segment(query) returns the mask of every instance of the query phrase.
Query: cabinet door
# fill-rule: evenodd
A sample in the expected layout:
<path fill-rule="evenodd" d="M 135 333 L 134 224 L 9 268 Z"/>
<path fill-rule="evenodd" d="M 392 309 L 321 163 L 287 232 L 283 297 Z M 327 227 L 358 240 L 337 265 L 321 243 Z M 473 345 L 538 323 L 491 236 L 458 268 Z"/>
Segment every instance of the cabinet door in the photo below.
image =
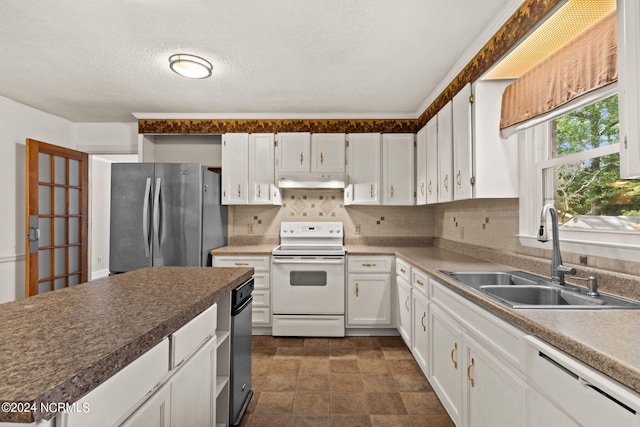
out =
<path fill-rule="evenodd" d="M 527 392 L 527 411 L 528 417 L 527 422 L 529 427 L 577 427 L 580 425 L 569 416 L 565 413 L 554 404 L 539 393 L 533 388 L 529 388 Z"/>
<path fill-rule="evenodd" d="M 415 200 L 414 193 L 415 180 L 414 171 L 414 134 L 383 134 L 383 183 L 384 187 L 383 198 L 383 204 L 388 205 L 414 205 Z"/>
<path fill-rule="evenodd" d="M 471 181 L 473 174 L 472 155 L 473 157 L 472 130 L 472 120 L 471 83 L 467 83 L 459 93 L 455 95 L 452 101 L 453 127 L 453 170 L 455 177 L 455 182 L 453 188 L 453 196 L 454 200 L 460 200 L 472 198 L 472 186 Z"/>
<path fill-rule="evenodd" d="M 461 340 L 462 336 L 461 330 L 453 320 L 435 305 L 431 304 L 429 312 L 429 325 L 431 333 L 431 345 L 429 361 L 430 365 L 430 382 L 450 416 L 456 425 L 461 425 L 460 421 L 462 400 L 462 388 L 463 352 Z"/>
<path fill-rule="evenodd" d="M 526 425 L 525 398 L 525 385 L 503 364 L 499 362 L 481 346 L 471 340 L 465 339 L 465 371 L 464 386 L 466 398 L 466 408 L 464 412 L 467 418 L 465 425 L 469 427 L 501 426 L 505 427 L 520 426 Z"/>
<path fill-rule="evenodd" d="M 411 348 L 411 288 L 408 282 L 398 276 L 396 277 L 397 283 L 397 299 L 396 301 L 398 305 L 396 310 L 398 318 L 398 331 L 406 343 L 407 347 Z"/>
<path fill-rule="evenodd" d="M 438 203 L 438 124 L 437 115 L 436 115 L 426 123 L 426 155 L 427 159 L 426 172 L 426 204 Z"/>
<path fill-rule="evenodd" d="M 349 134 L 348 157 L 348 181 L 351 188 L 351 196 L 350 204 L 359 205 L 365 205 L 372 204 L 376 205 L 381 203 L 381 199 L 379 190 L 381 181 L 381 135 L 378 133 L 367 133 L 365 134 Z"/>
<path fill-rule="evenodd" d="M 412 329 L 413 333 L 412 340 L 412 352 L 416 361 L 428 378 L 428 352 L 429 348 L 428 307 L 427 297 L 412 288 Z"/>
<path fill-rule="evenodd" d="M 416 201 L 416 205 L 423 205 L 427 203 L 427 194 L 428 190 L 427 175 L 427 124 L 416 134 L 416 194 L 417 192 Z"/>
<path fill-rule="evenodd" d="M 235 134 L 226 134 L 223 136 L 222 153 L 222 185 L 223 189 L 222 200 L 222 204 L 248 204 L 248 148 L 249 134 L 245 133 L 239 133 Z"/>
<path fill-rule="evenodd" d="M 311 133 L 278 133 L 277 156 L 277 169 L 279 174 L 295 173 L 306 172 L 310 172 L 310 149 Z"/>
<path fill-rule="evenodd" d="M 453 181 L 452 177 L 453 165 L 453 140 L 452 117 L 452 102 L 450 101 L 437 113 L 438 123 L 438 133 L 437 137 L 438 153 L 438 176 L 439 180 L 438 191 L 438 202 L 445 202 L 453 200 Z"/>
<path fill-rule="evenodd" d="M 170 426 L 170 402 L 171 394 L 169 385 L 166 385 L 161 388 L 130 417 L 121 427 L 166 427 Z"/>
<path fill-rule="evenodd" d="M 375 274 L 371 275 L 349 275 L 347 286 L 347 326 L 387 326 L 391 325 L 391 284 L 390 275 L 386 274 Z"/>
<path fill-rule="evenodd" d="M 249 137 L 249 204 L 272 204 L 272 197 L 271 186 L 275 184 L 274 163 L 275 161 L 274 136 L 271 132 L 266 134 L 251 134 Z"/>
<path fill-rule="evenodd" d="M 171 378 L 171 426 L 213 426 L 215 422 L 215 403 L 216 341 L 214 337 L 180 368 L 178 372 Z"/>
<path fill-rule="evenodd" d="M 312 134 L 311 171 L 322 173 L 345 173 L 346 142 L 346 136 L 344 133 Z"/>
<path fill-rule="evenodd" d="M 640 114 L 640 5 L 637 0 L 617 0 L 617 20 L 619 75 L 619 106 L 620 128 L 620 177 L 624 179 L 640 177 L 640 122 L 638 118 Z"/>

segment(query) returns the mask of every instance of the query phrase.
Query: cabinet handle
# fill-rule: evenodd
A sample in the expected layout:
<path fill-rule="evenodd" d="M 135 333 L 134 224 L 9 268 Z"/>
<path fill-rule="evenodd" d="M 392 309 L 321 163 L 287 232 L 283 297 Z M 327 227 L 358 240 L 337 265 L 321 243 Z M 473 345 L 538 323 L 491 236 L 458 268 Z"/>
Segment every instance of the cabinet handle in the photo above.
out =
<path fill-rule="evenodd" d="M 402 268 L 400 268 L 401 273 L 403 273 L 404 275 L 405 271 L 403 268 Z"/>
<path fill-rule="evenodd" d="M 241 186 L 242 185 L 238 184 L 237 193 L 239 198 L 241 195 Z"/>
<path fill-rule="evenodd" d="M 257 197 L 260 198 L 261 196 L 261 184 L 258 184 L 257 193 Z"/>
<path fill-rule="evenodd" d="M 454 369 L 457 369 L 457 362 L 454 356 L 457 350 L 457 343 L 454 343 L 454 346 L 451 351 L 451 355 L 450 353 L 452 364 L 453 362 Z"/>
<path fill-rule="evenodd" d="M 430 196 L 432 193 L 432 182 L 433 181 L 429 180 L 428 187 L 428 192 Z"/>
<path fill-rule="evenodd" d="M 362 266 L 365 267 L 374 267 L 378 265 L 374 263 L 373 263 L 363 263 Z"/>
<path fill-rule="evenodd" d="M 390 190 L 390 197 L 393 198 L 394 196 L 394 189 L 393 185 L 391 185 Z"/>
<path fill-rule="evenodd" d="M 320 152 L 320 163 L 322 166 L 323 162 L 323 152 Z"/>
<path fill-rule="evenodd" d="M 459 189 L 461 189 L 461 171 L 459 170 L 456 176 L 456 180 L 458 188 Z"/>
<path fill-rule="evenodd" d="M 303 152 L 301 152 L 300 155 L 300 163 L 302 166 L 303 162 Z"/>
<path fill-rule="evenodd" d="M 426 326 L 424 322 L 424 321 L 426 317 L 426 312 L 423 312 L 423 315 L 421 319 L 421 323 L 423 328 L 423 331 L 427 332 L 426 331 Z"/>
<path fill-rule="evenodd" d="M 470 363 L 467 368 L 467 376 L 469 381 L 472 388 L 474 387 L 475 383 L 474 379 L 471 376 L 471 369 L 474 365 L 474 358 L 472 358 Z"/>
<path fill-rule="evenodd" d="M 424 286 L 424 284 L 421 280 L 417 279 L 416 278 L 416 283 L 420 285 L 420 286 Z"/>
<path fill-rule="evenodd" d="M 407 311 L 410 311 L 409 304 L 408 305 L 409 301 L 409 296 L 407 296 L 405 302 L 405 306 Z"/>
<path fill-rule="evenodd" d="M 244 262 L 235 262 L 235 265 L 238 266 L 248 266 L 251 264 Z"/>
<path fill-rule="evenodd" d="M 424 196 L 425 194 L 425 193 L 424 189 L 425 185 L 424 181 L 421 185 L 421 195 Z"/>
<path fill-rule="evenodd" d="M 373 200 L 374 194 L 374 187 L 372 183 L 370 186 L 370 198 L 372 198 Z"/>
<path fill-rule="evenodd" d="M 359 295 L 359 286 L 357 282 L 355 284 L 355 296 L 358 297 Z"/>
<path fill-rule="evenodd" d="M 448 174 L 446 174 L 443 182 L 445 189 L 445 191 L 448 191 Z"/>

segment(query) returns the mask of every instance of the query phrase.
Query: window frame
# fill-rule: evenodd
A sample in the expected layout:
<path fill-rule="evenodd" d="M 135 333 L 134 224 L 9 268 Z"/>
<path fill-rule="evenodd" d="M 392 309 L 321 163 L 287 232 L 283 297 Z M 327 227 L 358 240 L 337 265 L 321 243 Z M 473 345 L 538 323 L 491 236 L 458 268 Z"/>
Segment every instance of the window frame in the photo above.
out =
<path fill-rule="evenodd" d="M 620 143 L 613 144 L 581 152 L 555 157 L 551 155 L 551 120 L 575 110 L 618 93 L 618 84 L 613 84 L 578 99 L 559 111 L 545 117 L 545 121 L 534 123 L 519 133 L 520 152 L 519 157 L 520 174 L 519 179 L 519 241 L 523 246 L 546 249 L 552 249 L 550 242 L 542 243 L 536 238 L 542 207 L 545 200 L 544 188 L 545 170 L 563 164 L 573 163 L 620 152 Z M 561 230 L 559 238 L 563 250 L 574 253 L 636 262 L 640 253 L 640 233 L 635 232 L 600 230 Z"/>

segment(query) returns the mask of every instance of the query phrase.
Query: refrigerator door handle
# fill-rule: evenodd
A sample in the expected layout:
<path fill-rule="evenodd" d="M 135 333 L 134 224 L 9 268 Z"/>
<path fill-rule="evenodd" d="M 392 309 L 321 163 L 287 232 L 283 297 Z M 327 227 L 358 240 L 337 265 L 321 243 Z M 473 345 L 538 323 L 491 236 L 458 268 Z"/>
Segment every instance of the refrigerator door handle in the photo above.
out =
<path fill-rule="evenodd" d="M 155 247 L 158 251 L 160 247 L 160 235 L 159 237 L 160 229 L 160 202 L 161 184 L 162 178 L 156 178 L 156 189 L 154 197 L 153 210 L 153 223 L 155 242 Z"/>
<path fill-rule="evenodd" d="M 144 243 L 145 255 L 146 259 L 150 257 L 151 247 L 151 243 L 149 240 L 149 204 L 151 189 L 151 178 L 147 176 L 146 180 L 142 216 L 142 223 Z"/>

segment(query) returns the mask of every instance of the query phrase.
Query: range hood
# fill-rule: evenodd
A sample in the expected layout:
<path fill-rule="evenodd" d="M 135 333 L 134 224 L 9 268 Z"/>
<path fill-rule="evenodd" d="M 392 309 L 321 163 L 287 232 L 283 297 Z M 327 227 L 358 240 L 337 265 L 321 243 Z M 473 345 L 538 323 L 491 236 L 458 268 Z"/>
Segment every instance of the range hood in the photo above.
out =
<path fill-rule="evenodd" d="M 313 189 L 344 189 L 346 185 L 345 182 L 345 174 L 328 174 L 306 173 L 301 173 L 299 174 L 292 174 L 284 176 L 280 176 L 277 182 L 277 186 L 282 189 L 288 188 Z"/>

